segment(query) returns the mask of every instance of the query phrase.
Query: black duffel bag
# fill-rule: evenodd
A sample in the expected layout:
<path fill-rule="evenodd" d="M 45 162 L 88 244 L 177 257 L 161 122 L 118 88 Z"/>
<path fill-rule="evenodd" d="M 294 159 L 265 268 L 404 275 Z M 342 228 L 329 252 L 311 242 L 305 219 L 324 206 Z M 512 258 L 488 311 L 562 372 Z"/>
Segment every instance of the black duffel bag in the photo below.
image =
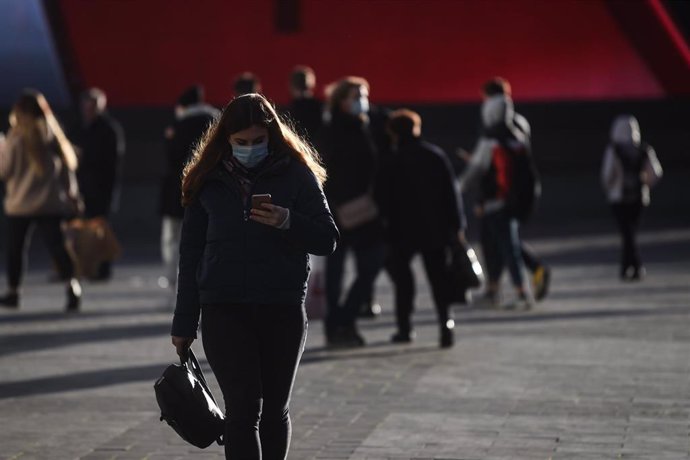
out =
<path fill-rule="evenodd" d="M 223 412 L 218 406 L 212 395 L 193 351 L 189 348 L 185 356 L 180 358 L 180 364 L 172 364 L 166 368 L 163 374 L 154 384 L 154 389 L 157 401 L 161 411 L 160 421 L 165 421 L 186 441 L 199 448 L 205 448 L 217 441 L 219 445 L 223 444 L 222 436 L 224 432 L 225 418 Z"/>

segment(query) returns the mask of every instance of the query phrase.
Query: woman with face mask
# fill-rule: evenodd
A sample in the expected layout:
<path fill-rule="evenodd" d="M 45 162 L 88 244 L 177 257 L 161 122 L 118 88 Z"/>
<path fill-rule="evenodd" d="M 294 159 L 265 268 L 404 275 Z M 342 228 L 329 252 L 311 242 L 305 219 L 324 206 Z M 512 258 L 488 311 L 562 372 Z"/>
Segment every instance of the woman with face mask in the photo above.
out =
<path fill-rule="evenodd" d="M 226 409 L 225 452 L 227 458 L 256 459 L 285 459 L 291 432 L 288 403 L 297 367 L 303 350 L 307 327 L 304 303 L 309 266 L 309 254 L 329 255 L 337 245 L 338 233 L 321 188 L 327 175 L 315 152 L 284 124 L 268 101 L 260 94 L 247 94 L 234 99 L 204 135 L 185 170 L 182 187 L 182 202 L 185 208 L 181 237 L 177 302 L 172 327 L 172 343 L 181 355 L 196 337 L 200 315 L 204 350 L 223 393 Z M 272 200 L 253 206 L 252 195 L 268 195 Z"/>
<path fill-rule="evenodd" d="M 327 313 L 325 328 L 327 345 L 335 347 L 355 347 L 364 345 L 364 340 L 357 330 L 356 319 L 361 306 L 370 302 L 373 284 L 383 264 L 384 256 L 383 229 L 376 204 L 373 199 L 377 171 L 378 155 L 370 132 L 367 113 L 369 109 L 368 84 L 363 78 L 347 77 L 333 84 L 327 89 L 328 99 L 327 123 L 321 134 L 318 146 L 329 173 L 329 180 L 325 192 L 341 233 L 341 242 L 338 249 L 326 259 L 326 289 Z M 348 251 L 352 251 L 356 260 L 356 277 L 343 296 L 344 264 Z"/>

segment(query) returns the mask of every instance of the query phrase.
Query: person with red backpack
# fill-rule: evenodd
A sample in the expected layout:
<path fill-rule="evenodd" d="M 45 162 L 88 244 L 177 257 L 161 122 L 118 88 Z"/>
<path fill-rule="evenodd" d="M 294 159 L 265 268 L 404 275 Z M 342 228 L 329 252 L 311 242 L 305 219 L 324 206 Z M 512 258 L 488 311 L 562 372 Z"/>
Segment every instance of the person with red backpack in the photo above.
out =
<path fill-rule="evenodd" d="M 622 240 L 622 250 L 620 272 L 621 279 L 635 281 L 639 280 L 646 274 L 641 262 L 636 241 L 636 235 L 642 209 L 650 204 L 650 188 L 654 186 L 663 175 L 662 167 L 653 148 L 649 145 L 641 141 L 640 127 L 636 117 L 629 115 L 620 115 L 614 121 L 611 127 L 610 137 L 611 141 L 604 154 L 601 172 L 601 181 L 616 220 Z"/>
<path fill-rule="evenodd" d="M 481 242 L 488 275 L 485 297 L 485 301 L 495 307 L 500 307 L 499 288 L 502 271 L 507 265 L 517 297 L 507 308 L 526 310 L 531 308 L 534 301 L 524 277 L 521 244 L 518 232 L 519 222 L 530 214 L 539 193 L 539 183 L 525 136 L 515 125 L 512 99 L 507 94 L 495 94 L 485 99 L 481 108 L 482 127 L 483 132 L 464 172 L 460 177 L 461 189 L 466 190 L 475 180 L 479 181 L 480 196 L 476 211 L 481 220 Z"/>

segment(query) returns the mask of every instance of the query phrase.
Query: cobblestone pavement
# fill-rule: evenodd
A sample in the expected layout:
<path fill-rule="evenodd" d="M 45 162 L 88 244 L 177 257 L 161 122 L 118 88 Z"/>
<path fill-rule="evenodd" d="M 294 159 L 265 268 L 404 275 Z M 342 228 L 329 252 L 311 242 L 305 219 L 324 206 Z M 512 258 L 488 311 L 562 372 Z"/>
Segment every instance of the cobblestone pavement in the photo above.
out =
<path fill-rule="evenodd" d="M 334 351 L 324 349 L 321 322 L 313 321 L 291 404 L 294 435 L 289 459 L 340 459 L 361 460 L 406 459 L 685 459 L 690 458 L 690 230 L 666 230 L 642 235 L 643 257 L 647 260 L 648 278 L 641 283 L 623 283 L 616 278 L 617 239 L 612 235 L 537 240 L 535 247 L 552 262 L 554 275 L 551 296 L 529 313 L 476 310 L 457 311 L 456 347 L 440 351 L 429 291 L 418 266 L 418 309 L 414 318 L 419 336 L 413 344 L 400 346 L 388 343 L 393 330 L 391 286 L 386 276 L 380 276 L 376 292 L 385 312 L 380 318 L 360 322 L 369 346 L 358 350 Z M 175 357 L 168 337 L 170 314 L 166 293 L 157 286 L 158 268 L 152 263 L 120 264 L 110 284 L 86 284 L 83 313 L 71 316 L 62 312 L 62 286 L 46 283 L 46 271 L 32 271 L 27 280 L 22 308 L 17 312 L 0 311 L 0 459 L 143 459 L 222 458 L 222 450 L 215 445 L 203 451 L 185 444 L 159 418 L 151 384 Z"/>

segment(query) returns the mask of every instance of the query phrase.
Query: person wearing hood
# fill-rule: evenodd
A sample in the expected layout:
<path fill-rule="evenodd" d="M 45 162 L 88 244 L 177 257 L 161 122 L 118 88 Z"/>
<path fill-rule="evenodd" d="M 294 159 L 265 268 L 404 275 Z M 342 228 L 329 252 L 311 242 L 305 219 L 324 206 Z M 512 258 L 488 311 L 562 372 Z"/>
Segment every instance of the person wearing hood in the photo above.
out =
<path fill-rule="evenodd" d="M 654 149 L 642 141 L 639 123 L 633 115 L 620 115 L 613 121 L 610 132 L 610 143 L 605 150 L 601 171 L 601 182 L 616 221 L 622 241 L 620 276 L 624 280 L 640 280 L 645 274 L 640 258 L 636 240 L 636 236 L 642 209 L 650 204 L 650 189 L 662 178 L 663 171 Z"/>
<path fill-rule="evenodd" d="M 175 108 L 175 122 L 165 131 L 166 145 L 166 169 L 162 182 L 160 200 L 160 212 L 162 217 L 161 234 L 161 253 L 165 269 L 163 277 L 159 280 L 159 284 L 164 287 L 169 286 L 174 287 L 176 282 L 177 262 L 182 221 L 184 214 L 184 209 L 181 203 L 182 196 L 181 187 L 183 171 L 197 142 L 201 139 L 204 133 L 219 115 L 219 111 L 213 107 L 204 103 L 204 88 L 198 84 L 188 88 L 179 96 Z"/>
<path fill-rule="evenodd" d="M 535 300 L 543 300 L 547 295 L 549 288 L 551 276 L 551 269 L 538 255 L 532 247 L 521 241 L 521 254 L 526 268 L 532 274 L 531 279 Z M 505 95 L 512 98 L 512 89 L 510 83 L 506 80 L 500 77 L 496 77 L 487 81 L 482 88 L 484 98 L 489 98 L 496 95 Z M 513 110 L 513 124 L 522 135 L 522 139 L 531 152 L 531 140 L 532 132 L 530 123 L 524 116 Z"/>
<path fill-rule="evenodd" d="M 504 93 L 485 98 L 481 108 L 481 115 L 483 132 L 463 174 L 459 178 L 462 192 L 466 190 L 474 181 L 479 181 L 479 202 L 475 209 L 482 222 L 481 240 L 488 276 L 485 299 L 490 305 L 496 307 L 500 306 L 499 287 L 503 269 L 507 265 L 516 294 L 516 299 L 507 308 L 527 310 L 533 306 L 532 295 L 525 281 L 519 234 L 519 223 L 507 206 L 513 180 L 511 175 L 513 154 L 528 154 L 528 146 L 525 136 L 514 124 L 514 112 L 512 99 Z"/>

